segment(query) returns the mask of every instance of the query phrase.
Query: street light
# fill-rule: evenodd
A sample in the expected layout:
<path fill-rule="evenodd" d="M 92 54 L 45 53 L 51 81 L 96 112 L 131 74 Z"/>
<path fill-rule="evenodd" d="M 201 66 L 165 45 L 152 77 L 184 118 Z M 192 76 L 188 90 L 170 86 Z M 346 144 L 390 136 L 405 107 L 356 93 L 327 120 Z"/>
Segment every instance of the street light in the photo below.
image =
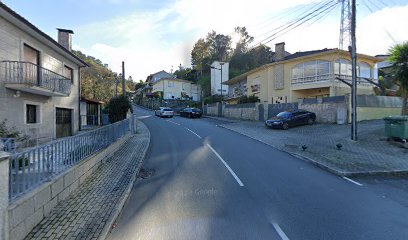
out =
<path fill-rule="evenodd" d="M 221 86 L 221 101 L 223 100 L 223 96 L 222 81 L 222 67 L 224 64 L 224 62 L 220 62 L 219 65 L 220 63 L 220 68 L 217 68 L 213 66 L 210 67 L 213 69 L 220 70 L 221 76 L 220 80 Z"/>

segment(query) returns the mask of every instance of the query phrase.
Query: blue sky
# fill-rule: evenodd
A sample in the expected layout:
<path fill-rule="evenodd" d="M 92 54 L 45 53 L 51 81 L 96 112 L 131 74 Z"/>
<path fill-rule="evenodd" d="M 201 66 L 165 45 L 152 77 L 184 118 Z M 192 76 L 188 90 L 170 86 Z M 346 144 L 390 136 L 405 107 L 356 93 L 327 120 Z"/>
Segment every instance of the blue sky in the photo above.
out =
<path fill-rule="evenodd" d="M 65 28 L 74 30 L 73 43 L 75 49 L 98 58 L 109 65 L 115 71 L 119 71 L 122 59 L 126 62 L 127 73 L 136 80 L 145 79 L 148 74 L 162 70 L 172 71 L 180 64 L 187 66 L 190 64 L 190 53 L 194 42 L 211 30 L 230 35 L 236 26 L 246 26 L 250 34 L 255 36 L 255 44 L 268 35 L 261 35 L 291 19 L 282 17 L 291 9 L 318 1 L 316 0 L 293 0 L 289 1 L 267 0 L 162 0 L 67 0 L 63 1 L 39 0 L 34 1 L 20 0 L 3 0 L 3 2 L 52 37 L 56 39 L 56 28 Z M 374 55 L 385 53 L 392 44 L 408 40 L 408 32 L 401 23 L 408 23 L 408 0 L 358 0 L 358 5 L 357 46 L 358 52 Z M 286 41 L 286 50 L 292 52 L 334 47 L 338 46 L 340 11 L 339 7 L 327 17 L 309 26 L 296 29 L 268 43 L 272 48 L 276 42 Z M 366 4 L 373 12 L 367 9 Z M 392 38 L 386 32 L 391 34 Z"/>

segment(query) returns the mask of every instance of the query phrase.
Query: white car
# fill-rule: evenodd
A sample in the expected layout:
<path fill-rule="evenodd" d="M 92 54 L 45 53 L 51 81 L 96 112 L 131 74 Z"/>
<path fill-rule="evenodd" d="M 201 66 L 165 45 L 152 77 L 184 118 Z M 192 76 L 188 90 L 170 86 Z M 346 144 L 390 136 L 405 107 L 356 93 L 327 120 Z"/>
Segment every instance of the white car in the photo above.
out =
<path fill-rule="evenodd" d="M 157 110 L 155 110 L 155 116 L 164 117 L 170 117 L 170 118 L 174 116 L 174 112 L 173 109 L 166 107 L 161 107 Z"/>

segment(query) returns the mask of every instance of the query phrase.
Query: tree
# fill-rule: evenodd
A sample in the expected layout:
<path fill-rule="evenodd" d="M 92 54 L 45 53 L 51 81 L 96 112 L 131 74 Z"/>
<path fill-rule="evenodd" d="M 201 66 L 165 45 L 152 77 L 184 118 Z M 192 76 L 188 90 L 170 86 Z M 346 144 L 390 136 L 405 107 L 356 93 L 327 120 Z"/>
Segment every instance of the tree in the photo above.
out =
<path fill-rule="evenodd" d="M 192 81 L 196 81 L 197 79 L 197 70 L 195 69 L 189 68 L 185 68 L 180 65 L 178 70 L 175 71 L 174 74 L 177 78 Z"/>
<path fill-rule="evenodd" d="M 408 92 L 408 41 L 401 44 L 397 44 L 389 50 L 389 56 L 388 60 L 393 64 L 392 69 L 393 75 L 392 73 L 394 79 L 399 86 L 401 91 L 403 100 L 402 111 L 401 115 L 408 115 L 408 108 L 407 104 Z"/>
<path fill-rule="evenodd" d="M 111 99 L 106 107 L 105 111 L 107 110 L 109 117 L 110 122 L 113 123 L 125 119 L 127 114 L 128 110 L 132 110 L 131 105 L 131 104 L 126 96 L 120 95 L 121 96 L 114 97 Z"/>

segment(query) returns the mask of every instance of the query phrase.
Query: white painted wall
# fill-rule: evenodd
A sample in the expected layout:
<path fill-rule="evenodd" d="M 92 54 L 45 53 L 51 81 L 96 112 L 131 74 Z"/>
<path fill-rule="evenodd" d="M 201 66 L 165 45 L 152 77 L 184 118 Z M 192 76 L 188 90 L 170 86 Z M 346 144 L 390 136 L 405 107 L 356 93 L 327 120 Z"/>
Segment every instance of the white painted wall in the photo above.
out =
<path fill-rule="evenodd" d="M 221 71 L 217 69 L 221 69 L 221 65 L 222 67 L 222 82 L 229 80 L 229 63 L 225 62 L 223 65 L 220 64 L 221 62 L 216 61 L 211 64 L 211 67 L 213 67 L 218 68 L 216 69 L 215 69 L 211 68 L 211 91 L 211 95 L 221 95 L 221 75 Z M 228 94 L 228 85 L 222 84 L 222 90 L 223 94 L 222 95 L 227 96 Z"/>

